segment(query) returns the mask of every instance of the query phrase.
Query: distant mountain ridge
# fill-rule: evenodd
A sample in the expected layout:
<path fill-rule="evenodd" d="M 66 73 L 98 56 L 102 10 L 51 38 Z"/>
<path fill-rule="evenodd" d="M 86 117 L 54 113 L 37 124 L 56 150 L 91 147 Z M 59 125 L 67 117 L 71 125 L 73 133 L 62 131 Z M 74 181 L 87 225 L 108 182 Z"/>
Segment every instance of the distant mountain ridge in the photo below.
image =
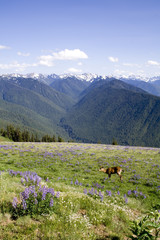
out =
<path fill-rule="evenodd" d="M 135 76 L 134 75 L 130 76 L 111 76 L 103 75 L 103 76 L 95 74 L 88 73 L 80 74 L 60 74 L 62 75 L 52 74 L 48 75 L 42 74 L 31 73 L 29 74 L 24 74 L 26 75 L 20 74 L 5 74 L 0 76 L 0 80 L 1 79 L 7 80 L 12 79 L 12 81 L 17 81 L 18 78 L 22 78 L 26 79 L 31 78 L 38 81 L 42 82 L 47 85 L 55 87 L 55 89 L 59 89 L 61 88 L 59 83 L 57 82 L 60 80 L 64 80 L 63 85 L 66 79 L 79 80 L 85 83 L 86 82 L 90 84 L 95 81 L 104 80 L 108 80 L 115 79 L 115 78 L 128 83 L 134 86 L 141 88 L 151 94 L 158 96 L 160 96 L 160 76 L 149 77 Z M 62 92 L 65 92 L 64 88 L 63 90 L 61 89 Z M 55 84 L 53 83 L 56 82 Z"/>
<path fill-rule="evenodd" d="M 55 79 L 63 78 L 74 77 L 80 80 L 90 81 L 91 82 L 95 80 L 93 79 L 99 78 L 103 79 L 110 78 L 115 78 L 120 80 L 125 81 L 125 79 L 130 80 L 136 80 L 140 81 L 151 82 L 160 81 L 160 76 L 147 77 L 134 75 L 121 75 L 117 76 L 111 75 L 101 75 L 89 73 L 75 74 L 59 74 L 61 75 L 55 74 L 48 74 L 34 73 L 22 74 L 16 73 L 12 73 L 14 74 L 4 74 L 0 75 L 0 78 L 7 78 L 5 79 L 14 78 L 31 78 L 36 79 L 41 81 L 45 81 L 47 79 L 52 81 Z"/>

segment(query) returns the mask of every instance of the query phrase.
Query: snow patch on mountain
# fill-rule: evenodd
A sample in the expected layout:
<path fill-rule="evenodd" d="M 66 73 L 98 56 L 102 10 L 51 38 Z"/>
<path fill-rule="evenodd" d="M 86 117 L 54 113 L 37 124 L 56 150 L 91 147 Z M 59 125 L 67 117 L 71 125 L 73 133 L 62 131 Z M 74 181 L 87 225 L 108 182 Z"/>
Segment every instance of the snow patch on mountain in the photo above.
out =
<path fill-rule="evenodd" d="M 49 84 L 55 80 L 60 79 L 64 79 L 70 77 L 74 77 L 82 81 L 92 82 L 95 80 L 110 78 L 115 78 L 121 80 L 126 80 L 124 79 L 132 80 L 136 80 L 148 82 L 153 82 L 159 80 L 160 80 L 160 76 L 147 77 L 134 75 L 120 75 L 116 76 L 112 75 L 101 75 L 89 73 L 77 74 L 60 74 L 62 75 L 52 74 L 48 75 L 46 74 L 34 73 L 24 74 L 14 73 L 12 74 L 6 74 L 0 75 L 0 77 L 7 80 L 8 79 L 16 80 L 16 78 L 30 78 Z"/>

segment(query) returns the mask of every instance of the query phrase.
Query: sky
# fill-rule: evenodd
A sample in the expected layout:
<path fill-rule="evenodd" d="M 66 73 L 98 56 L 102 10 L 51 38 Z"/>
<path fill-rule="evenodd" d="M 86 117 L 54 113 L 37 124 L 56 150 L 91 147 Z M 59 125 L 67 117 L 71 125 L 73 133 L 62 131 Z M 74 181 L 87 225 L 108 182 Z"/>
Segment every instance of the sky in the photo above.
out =
<path fill-rule="evenodd" d="M 136 75 L 149 77 L 160 75 L 160 0 L 0 0 L 0 74 L 19 73 L 24 74 L 29 73 L 56 74 L 73 73 L 71 74 L 92 73 L 102 75 Z"/>

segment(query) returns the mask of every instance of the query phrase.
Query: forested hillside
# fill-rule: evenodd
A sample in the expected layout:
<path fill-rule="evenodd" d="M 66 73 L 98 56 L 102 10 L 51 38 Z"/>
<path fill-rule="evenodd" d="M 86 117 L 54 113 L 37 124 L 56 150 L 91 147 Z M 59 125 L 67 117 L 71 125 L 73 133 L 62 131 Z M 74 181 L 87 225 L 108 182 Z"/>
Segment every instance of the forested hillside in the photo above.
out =
<path fill-rule="evenodd" d="M 69 135 L 75 139 L 87 142 L 93 142 L 112 143 L 113 138 L 115 138 L 119 144 L 127 145 L 160 146 L 160 110 L 160 98 L 146 93 L 137 88 L 135 88 L 118 80 L 112 80 L 114 81 L 107 82 L 103 81 L 102 84 L 98 83 L 96 88 L 96 83 L 94 86 L 67 114 L 66 117 L 61 120 L 61 125 L 68 131 Z"/>

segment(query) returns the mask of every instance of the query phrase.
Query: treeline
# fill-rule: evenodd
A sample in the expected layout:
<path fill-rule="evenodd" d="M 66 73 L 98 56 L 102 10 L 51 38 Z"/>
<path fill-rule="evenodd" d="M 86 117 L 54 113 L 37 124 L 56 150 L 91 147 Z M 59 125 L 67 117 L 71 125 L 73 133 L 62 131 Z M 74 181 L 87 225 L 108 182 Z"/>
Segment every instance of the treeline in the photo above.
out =
<path fill-rule="evenodd" d="M 52 137 L 47 134 L 41 137 L 43 138 L 39 139 L 41 138 L 38 138 L 37 134 L 30 133 L 28 130 L 24 130 L 22 131 L 18 128 L 16 128 L 12 125 L 7 125 L 6 129 L 3 129 L 3 128 L 0 130 L 0 134 L 5 137 L 6 137 L 15 142 L 54 142 L 58 141 L 59 142 L 63 142 L 63 140 L 59 135 L 57 139 L 56 138 L 54 134 Z"/>

